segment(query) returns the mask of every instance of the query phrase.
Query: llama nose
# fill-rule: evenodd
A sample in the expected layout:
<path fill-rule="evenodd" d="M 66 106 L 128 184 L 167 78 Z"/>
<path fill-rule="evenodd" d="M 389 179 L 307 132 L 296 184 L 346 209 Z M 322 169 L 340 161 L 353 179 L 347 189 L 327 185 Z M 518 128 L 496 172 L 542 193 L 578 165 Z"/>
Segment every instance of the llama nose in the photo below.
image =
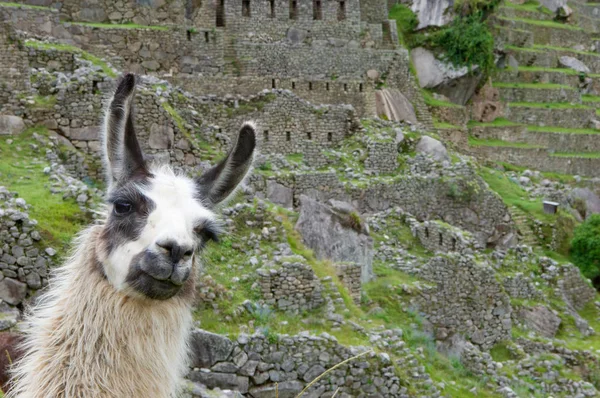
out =
<path fill-rule="evenodd" d="M 170 258 L 172 262 L 176 264 L 183 258 L 187 256 L 191 256 L 193 254 L 193 250 L 192 246 L 188 245 L 180 244 L 173 240 L 164 240 L 162 241 L 157 241 L 156 245 L 162 249 L 165 253 Z"/>

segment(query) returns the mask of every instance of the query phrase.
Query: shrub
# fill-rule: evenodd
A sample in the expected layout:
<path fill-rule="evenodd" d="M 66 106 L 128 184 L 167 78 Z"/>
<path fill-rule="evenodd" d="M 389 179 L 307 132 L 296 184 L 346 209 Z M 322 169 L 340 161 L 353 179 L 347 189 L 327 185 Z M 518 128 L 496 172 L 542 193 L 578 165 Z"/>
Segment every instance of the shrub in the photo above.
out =
<path fill-rule="evenodd" d="M 457 16 L 449 26 L 434 33 L 429 36 L 422 39 L 427 46 L 444 50 L 443 58 L 457 67 L 467 66 L 471 71 L 475 65 L 479 65 L 479 70 L 486 76 L 491 72 L 494 66 L 494 39 L 484 19 L 482 11 L 466 16 Z"/>
<path fill-rule="evenodd" d="M 575 229 L 574 237 L 572 241 L 571 254 L 573 260 L 585 276 L 591 279 L 597 279 L 600 275 L 600 214 L 595 214 Z"/>
<path fill-rule="evenodd" d="M 402 44 L 409 45 L 409 38 L 413 31 L 417 28 L 418 24 L 418 19 L 413 11 L 407 6 L 403 4 L 395 4 L 389 13 L 389 18 L 396 21 L 398 35 Z"/>

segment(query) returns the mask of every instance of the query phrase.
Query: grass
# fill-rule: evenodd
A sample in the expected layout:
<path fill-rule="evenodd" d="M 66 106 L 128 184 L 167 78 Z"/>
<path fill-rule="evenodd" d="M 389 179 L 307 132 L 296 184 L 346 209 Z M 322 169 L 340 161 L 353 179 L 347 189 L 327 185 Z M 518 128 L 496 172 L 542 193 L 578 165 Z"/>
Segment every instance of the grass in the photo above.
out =
<path fill-rule="evenodd" d="M 463 108 L 462 106 L 448 101 L 445 101 L 434 98 L 433 94 L 430 92 L 426 90 L 421 90 L 425 103 L 430 106 L 449 107 Z"/>
<path fill-rule="evenodd" d="M 545 50 L 549 50 L 574 53 L 585 55 L 589 55 L 594 56 L 599 58 L 600 54 L 593 52 L 587 51 L 577 50 L 570 48 L 561 47 L 548 45 L 535 45 L 532 47 L 536 50 L 544 51 Z"/>
<path fill-rule="evenodd" d="M 547 7 L 541 6 L 538 2 L 534 1 L 529 1 L 523 4 L 517 4 L 506 1 L 500 8 L 509 8 L 522 11 L 533 12 L 537 12 L 549 15 L 552 15 L 552 13 Z"/>
<path fill-rule="evenodd" d="M 563 89 L 574 90 L 574 88 L 570 86 L 566 85 L 547 83 L 510 83 L 496 82 L 492 85 L 497 88 L 511 88 L 534 89 Z"/>
<path fill-rule="evenodd" d="M 68 52 L 79 54 L 82 59 L 84 59 L 101 68 L 104 74 L 108 76 L 113 78 L 117 77 L 117 74 L 106 62 L 99 58 L 75 46 L 59 43 L 43 43 L 38 41 L 32 40 L 25 40 L 25 46 L 42 50 L 52 50 Z"/>
<path fill-rule="evenodd" d="M 498 17 L 499 20 L 511 21 L 515 21 L 529 24 L 533 25 L 546 27 L 559 29 L 563 29 L 577 31 L 582 31 L 583 29 L 577 26 L 569 25 L 547 20 L 536 20 L 516 17 L 512 18 L 502 17 Z"/>
<path fill-rule="evenodd" d="M 29 5 L 11 2 L 0 2 L 0 7 L 12 7 L 28 9 L 46 10 L 52 10 L 52 8 L 48 7 L 41 6 Z"/>
<path fill-rule="evenodd" d="M 526 126 L 528 131 L 535 132 L 557 133 L 572 134 L 600 134 L 600 130 L 598 130 L 587 128 L 568 128 L 552 126 L 541 126 L 530 125 Z"/>
<path fill-rule="evenodd" d="M 536 199 L 532 202 L 528 197 L 528 195 L 517 182 L 510 179 L 502 173 L 488 168 L 482 167 L 479 171 L 480 176 L 484 179 L 491 189 L 497 193 L 509 208 L 514 206 L 539 220 L 552 223 L 556 219 L 556 215 L 552 215 L 546 214 L 543 210 L 543 206 L 542 199 Z"/>
<path fill-rule="evenodd" d="M 169 28 L 164 26 L 144 25 L 130 23 L 126 24 L 120 24 L 100 23 L 78 22 L 71 22 L 71 24 L 90 27 L 94 28 L 107 29 L 147 29 L 165 31 L 169 30 Z"/>
<path fill-rule="evenodd" d="M 564 340 L 568 348 L 579 350 L 590 350 L 595 351 L 600 349 L 600 339 L 598 334 L 587 337 L 582 336 L 572 322 L 566 321 L 563 326 L 562 324 L 556 337 Z M 578 311 L 579 315 L 587 321 L 592 328 L 596 331 L 600 331 L 600 314 L 593 301 L 597 301 L 600 297 L 596 295 L 596 299 L 589 302 L 585 307 Z"/>
<path fill-rule="evenodd" d="M 564 152 L 556 152 L 551 154 L 552 157 L 567 158 L 572 158 L 593 159 L 600 159 L 600 153 L 594 152 L 587 153 L 583 152 L 578 153 Z"/>
<path fill-rule="evenodd" d="M 454 125 L 449 123 L 443 122 L 434 122 L 434 127 L 438 129 L 461 129 L 462 127 Z"/>
<path fill-rule="evenodd" d="M 29 212 L 30 216 L 38 221 L 40 232 L 47 241 L 45 243 L 52 246 L 63 254 L 68 244 L 72 238 L 88 221 L 74 200 L 63 200 L 61 194 L 52 194 L 48 188 L 50 184 L 48 176 L 43 173 L 43 169 L 48 165 L 43 152 L 37 152 L 32 149 L 31 144 L 40 145 L 33 138 L 33 133 L 47 134 L 46 130 L 39 128 L 32 128 L 17 136 L 0 136 L 0 184 L 17 193 L 30 204 L 34 206 Z M 12 143 L 8 144 L 8 139 L 13 139 Z"/>
<path fill-rule="evenodd" d="M 581 96 L 581 98 L 583 102 L 587 102 L 600 103 L 600 96 L 591 95 L 587 94 L 585 94 Z"/>
<path fill-rule="evenodd" d="M 479 126 L 484 127 L 515 127 L 522 126 L 522 124 L 513 122 L 507 119 L 503 118 L 497 118 L 491 122 L 480 122 L 474 121 L 472 120 L 468 122 L 468 127 L 475 127 Z"/>
<path fill-rule="evenodd" d="M 545 147 L 533 145 L 525 143 L 513 142 L 509 142 L 496 139 L 489 139 L 485 140 L 476 138 L 471 136 L 468 141 L 469 145 L 477 147 L 505 147 L 512 148 L 535 149 L 540 149 Z"/>
<path fill-rule="evenodd" d="M 541 108 L 552 109 L 594 109 L 588 106 L 579 104 L 563 103 L 547 103 L 525 102 L 511 102 L 513 103 L 508 103 L 509 107 L 519 107 L 532 108 L 536 108 L 543 109 Z"/>
<path fill-rule="evenodd" d="M 34 104 L 29 105 L 35 108 L 52 109 L 56 103 L 57 100 L 55 95 L 51 95 L 45 96 L 37 95 L 33 97 Z"/>
<path fill-rule="evenodd" d="M 565 68 L 551 68 L 547 67 L 527 66 L 519 66 L 516 70 L 520 72 L 540 72 L 555 73 L 559 73 L 569 75 L 573 75 L 577 76 L 581 74 L 573 69 Z M 509 70 L 514 70 L 514 68 L 506 68 Z"/>

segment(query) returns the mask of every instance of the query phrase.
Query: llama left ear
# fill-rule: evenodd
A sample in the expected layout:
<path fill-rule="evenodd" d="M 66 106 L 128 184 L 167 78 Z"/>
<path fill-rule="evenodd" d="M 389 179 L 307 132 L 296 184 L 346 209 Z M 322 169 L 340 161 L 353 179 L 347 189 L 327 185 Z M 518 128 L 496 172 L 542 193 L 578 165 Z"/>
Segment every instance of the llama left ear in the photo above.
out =
<path fill-rule="evenodd" d="M 142 152 L 135 133 L 133 117 L 133 101 L 135 94 L 135 74 L 125 74 L 119 82 L 106 114 L 104 133 L 104 154 L 108 187 L 112 186 L 135 177 L 149 174 L 143 158 Z"/>
<path fill-rule="evenodd" d="M 256 143 L 255 125 L 247 122 L 242 126 L 235 143 L 226 157 L 218 164 L 210 169 L 195 180 L 201 199 L 205 201 L 208 206 L 213 207 L 229 198 L 246 176 L 252 165 Z"/>

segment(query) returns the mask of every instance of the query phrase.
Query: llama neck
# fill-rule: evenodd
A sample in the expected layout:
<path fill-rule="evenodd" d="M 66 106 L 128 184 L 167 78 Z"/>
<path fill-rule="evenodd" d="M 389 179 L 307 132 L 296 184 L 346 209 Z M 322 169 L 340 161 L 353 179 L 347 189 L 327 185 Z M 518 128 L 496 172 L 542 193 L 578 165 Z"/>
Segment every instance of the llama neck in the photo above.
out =
<path fill-rule="evenodd" d="M 171 397 L 175 392 L 179 383 L 187 368 L 187 340 L 192 322 L 190 301 L 179 297 L 164 301 L 130 298 L 115 290 L 103 276 L 96 254 L 97 238 L 101 227 L 93 227 L 84 233 L 74 257 L 60 270 L 42 304 L 31 319 L 27 347 L 28 353 L 16 368 L 17 383 L 12 397 L 77 397 Z"/>

